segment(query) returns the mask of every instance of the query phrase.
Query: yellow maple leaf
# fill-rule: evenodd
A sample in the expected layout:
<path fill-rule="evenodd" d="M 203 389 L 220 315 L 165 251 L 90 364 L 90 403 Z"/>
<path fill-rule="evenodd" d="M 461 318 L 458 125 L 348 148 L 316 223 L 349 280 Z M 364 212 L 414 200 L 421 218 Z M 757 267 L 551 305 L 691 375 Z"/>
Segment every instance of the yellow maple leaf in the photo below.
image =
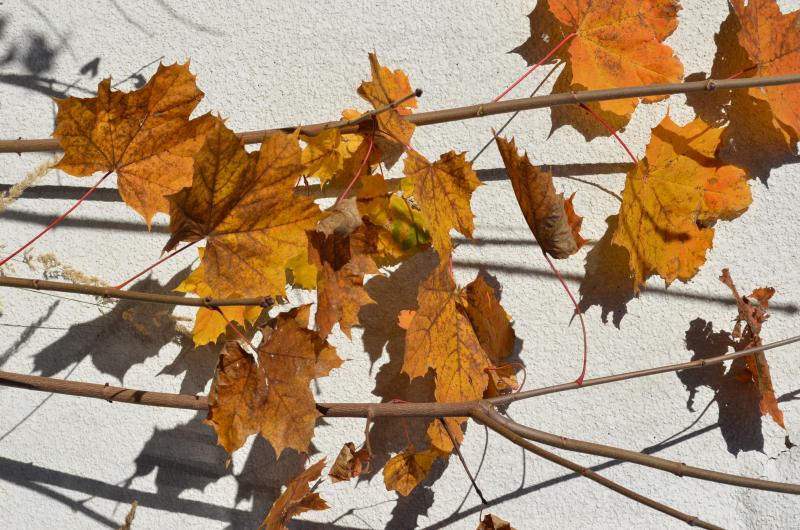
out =
<path fill-rule="evenodd" d="M 568 45 L 569 62 L 567 71 L 571 74 L 571 90 L 590 90 L 659 83 L 680 82 L 683 76 L 683 66 L 672 50 L 662 42 L 677 28 L 677 13 L 681 7 L 677 0 L 560 0 L 549 0 L 550 11 L 563 26 L 563 34 L 575 32 L 575 36 Z M 599 109 L 619 116 L 630 117 L 638 102 L 636 98 L 597 103 Z M 664 97 L 645 98 L 646 102 L 655 101 Z"/>
<path fill-rule="evenodd" d="M 195 317 L 195 322 L 192 332 L 194 345 L 198 347 L 216 341 L 221 334 L 225 332 L 227 325 L 227 321 L 236 322 L 243 324 L 254 322 L 260 315 L 264 308 L 257 306 L 221 306 L 219 310 L 215 309 L 202 307 L 198 308 Z M 213 294 L 211 289 L 205 281 L 202 263 L 174 290 L 181 292 L 192 293 L 202 298 L 211 297 Z M 201 260 L 204 254 L 204 248 L 199 248 L 198 253 Z"/>
<path fill-rule="evenodd" d="M 432 448 L 438 451 L 443 455 L 447 455 L 453 451 L 454 447 L 450 436 L 444 426 L 439 419 L 435 419 L 429 425 L 426 431 L 427 436 L 431 442 Z M 463 426 L 467 419 L 466 417 L 448 417 L 443 419 L 445 420 L 450 431 L 458 444 L 462 442 L 464 437 Z"/>
<path fill-rule="evenodd" d="M 308 483 L 319 479 L 325 464 L 325 459 L 321 459 L 303 471 L 297 476 L 291 480 L 286 489 L 273 504 L 269 513 L 259 529 L 268 530 L 287 530 L 287 525 L 291 518 L 302 513 L 313 510 L 318 511 L 325 510 L 330 508 L 326 502 L 318 493 L 312 493 Z"/>
<path fill-rule="evenodd" d="M 174 193 L 191 184 L 193 171 L 193 157 L 203 144 L 206 133 L 214 126 L 216 120 L 207 114 L 190 121 L 189 117 L 204 95 L 196 86 L 195 79 L 187 64 L 161 65 L 146 85 L 132 92 L 111 91 L 111 78 L 105 79 L 98 84 L 98 96 L 91 98 L 70 97 L 56 101 L 58 108 L 54 135 L 64 150 L 64 155 L 55 167 L 75 176 L 89 176 L 97 172 L 116 171 L 120 194 L 125 202 L 143 216 L 148 226 L 155 212 L 169 212 L 169 204 L 165 196 Z"/>
<path fill-rule="evenodd" d="M 191 187 L 169 197 L 171 208 L 170 228 L 172 235 L 164 250 L 171 250 L 181 241 L 193 242 L 205 238 L 207 242 L 203 263 L 206 281 L 216 297 L 275 295 L 285 295 L 285 271 L 288 261 L 307 249 L 306 230 L 313 229 L 322 214 L 311 198 L 295 193 L 295 185 L 302 171 L 298 134 L 276 133 L 265 138 L 258 153 L 247 153 L 241 140 L 219 120 L 196 157 L 194 179 Z"/>
<path fill-rule="evenodd" d="M 440 454 L 434 449 L 417 452 L 412 444 L 407 449 L 391 458 L 385 465 L 383 472 L 386 489 L 396 491 L 403 496 L 407 496 L 427 475 L 433 463 Z"/>
<path fill-rule="evenodd" d="M 469 320 L 458 306 L 459 293 L 451 276 L 446 262 L 442 262 L 420 286 L 418 293 L 419 308 L 413 318 L 406 333 L 406 347 L 402 371 L 412 378 L 425 376 L 429 368 L 435 371 L 435 384 L 434 397 L 441 402 L 455 402 L 481 398 L 487 386 L 488 377 L 484 369 L 491 366 L 487 355 L 481 346 Z"/>
<path fill-rule="evenodd" d="M 628 173 L 617 227 L 611 242 L 628 250 L 630 267 L 634 274 L 634 288 L 637 292 L 649 276 L 657 273 L 669 284 L 676 279 L 687 281 L 694 276 L 705 261 L 705 253 L 712 245 L 714 231 L 712 227 L 717 220 L 731 220 L 742 214 L 751 203 L 751 195 L 744 171 L 738 167 L 724 164 L 716 158 L 723 129 L 711 127 L 699 118 L 683 127 L 676 125 L 667 115 L 652 132 L 651 140 L 647 147 L 645 159 Z"/>
<path fill-rule="evenodd" d="M 473 214 L 470 205 L 472 193 L 481 183 L 471 165 L 465 158 L 465 153 L 457 154 L 453 151 L 443 154 L 436 162 L 432 163 L 415 151 L 408 153 L 404 163 L 404 171 L 403 190 L 411 194 L 419 205 L 427 220 L 433 246 L 442 260 L 452 251 L 452 243 L 449 233 L 452 228 L 468 237 L 472 237 L 474 227 Z"/>
<path fill-rule="evenodd" d="M 312 379 L 325 376 L 342 363 L 334 348 L 312 331 L 307 329 L 310 307 L 306 305 L 280 314 L 262 329 L 263 338 L 258 348 L 258 363 L 236 343 L 228 343 L 220 359 L 209 396 L 209 413 L 206 421 L 215 428 L 219 442 L 230 453 L 242 446 L 247 436 L 259 432 L 268 440 L 279 456 L 286 447 L 307 453 L 319 413 L 309 386 Z"/>

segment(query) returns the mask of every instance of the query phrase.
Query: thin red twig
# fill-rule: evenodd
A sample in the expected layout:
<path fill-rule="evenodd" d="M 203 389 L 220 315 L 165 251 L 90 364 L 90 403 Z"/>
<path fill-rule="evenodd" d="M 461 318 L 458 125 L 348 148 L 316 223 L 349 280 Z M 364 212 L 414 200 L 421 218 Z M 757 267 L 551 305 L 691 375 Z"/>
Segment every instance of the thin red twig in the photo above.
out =
<path fill-rule="evenodd" d="M 199 241 L 194 241 L 189 243 L 164 257 L 160 259 L 156 262 L 140 272 L 130 278 L 122 283 L 114 287 L 114 289 L 122 289 L 133 281 L 150 271 L 162 263 L 166 261 L 190 247 L 197 243 Z"/>
<path fill-rule="evenodd" d="M 602 124 L 607 131 L 612 134 L 617 141 L 624 149 L 634 163 L 634 164 L 638 166 L 639 160 L 633 153 L 626 144 L 612 127 L 599 115 L 589 107 L 583 103 L 580 103 L 579 106 L 594 117 L 598 122 Z"/>
<path fill-rule="evenodd" d="M 0 262 L 0 266 L 4 265 L 10 260 L 26 249 L 50 230 L 56 226 L 61 222 L 98 188 L 103 181 L 112 173 L 112 171 L 108 171 L 79 199 L 71 207 L 34 237 Z"/>
<path fill-rule="evenodd" d="M 583 335 L 583 366 L 580 374 L 576 381 L 578 385 L 582 384 L 586 373 L 588 352 L 588 345 L 587 332 L 583 314 L 576 299 L 575 298 L 566 282 L 547 253 L 543 252 L 545 258 L 566 292 L 573 304 L 580 321 Z"/>
<path fill-rule="evenodd" d="M 578 34 L 576 33 L 572 33 L 568 35 L 558 44 L 542 59 L 534 65 L 528 70 L 518 79 L 499 95 L 490 102 L 494 103 L 500 100 L 504 97 L 539 67 L 549 59 L 565 44 Z"/>

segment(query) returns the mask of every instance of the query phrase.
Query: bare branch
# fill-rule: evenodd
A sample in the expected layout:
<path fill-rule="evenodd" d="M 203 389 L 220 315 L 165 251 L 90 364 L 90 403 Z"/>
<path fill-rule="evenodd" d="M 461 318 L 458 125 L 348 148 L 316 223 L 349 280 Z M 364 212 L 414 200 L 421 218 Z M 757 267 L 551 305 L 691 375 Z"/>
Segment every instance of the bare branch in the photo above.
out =
<path fill-rule="evenodd" d="M 667 84 L 657 84 L 588 91 L 552 94 L 544 96 L 530 97 L 413 114 L 403 117 L 417 126 L 423 126 L 528 110 L 592 102 L 709 91 L 718 90 L 730 90 L 800 83 L 800 73 L 780 76 L 698 81 Z M 281 128 L 238 133 L 245 143 L 260 143 L 265 136 L 277 132 L 292 132 L 299 128 L 302 134 L 312 136 L 330 128 L 338 128 L 344 133 L 356 132 L 358 126 L 350 124 L 347 119 L 302 126 L 298 125 Z M 61 148 L 55 139 L 25 139 L 0 141 L 0 153 L 13 153 L 51 151 L 59 151 Z"/>
<path fill-rule="evenodd" d="M 21 288 L 91 295 L 106 298 L 130 300 L 145 302 L 197 307 L 252 306 L 270 307 L 276 303 L 271 297 L 241 298 L 232 298 L 224 299 L 187 297 L 179 295 L 139 292 L 99 286 L 14 277 L 6 276 L 0 276 L 0 287 Z"/>
<path fill-rule="evenodd" d="M 641 494 L 635 492 L 599 474 L 592 470 L 537 446 L 507 427 L 506 425 L 484 411 L 479 409 L 473 413 L 473 418 L 517 445 L 543 458 L 575 472 L 624 496 L 636 502 L 680 520 L 690 525 L 708 529 L 721 529 L 719 527 L 654 500 Z"/>
<path fill-rule="evenodd" d="M 791 494 L 800 495 L 800 485 L 776 482 L 734 475 L 696 467 L 650 455 L 611 446 L 578 440 L 556 435 L 528 427 L 515 422 L 493 409 L 489 409 L 486 414 L 496 422 L 500 423 L 518 435 L 530 440 L 566 450 L 621 460 L 669 472 L 681 477 L 685 476 L 708 481 L 742 487 Z"/>

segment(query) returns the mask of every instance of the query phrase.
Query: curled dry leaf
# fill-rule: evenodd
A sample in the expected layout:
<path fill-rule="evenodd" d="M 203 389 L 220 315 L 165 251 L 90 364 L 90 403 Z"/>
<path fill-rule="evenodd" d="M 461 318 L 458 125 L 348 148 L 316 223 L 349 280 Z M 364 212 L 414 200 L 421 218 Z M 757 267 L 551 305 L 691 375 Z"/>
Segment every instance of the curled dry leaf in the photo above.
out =
<path fill-rule="evenodd" d="M 64 150 L 64 155 L 55 167 L 75 176 L 89 176 L 97 172 L 117 172 L 119 193 L 125 202 L 143 216 L 149 226 L 155 212 L 169 212 L 169 204 L 165 196 L 174 193 L 191 184 L 193 171 L 193 157 L 203 144 L 207 132 L 213 127 L 216 120 L 207 114 L 192 120 L 189 117 L 204 95 L 196 86 L 194 77 L 187 64 L 160 65 L 157 71 L 144 86 L 132 92 L 111 91 L 111 78 L 105 79 L 98 84 L 98 96 L 91 98 L 72 97 L 56 100 L 58 107 L 54 136 Z"/>
<path fill-rule="evenodd" d="M 550 11 L 562 25 L 563 34 L 577 33 L 568 46 L 569 68 L 564 71 L 571 73 L 570 90 L 592 90 L 658 83 L 672 83 L 682 81 L 683 67 L 671 48 L 662 43 L 677 27 L 680 5 L 678 0 L 549 0 Z M 636 98 L 597 103 L 600 110 L 629 118 L 638 103 Z M 664 97 L 645 98 L 646 102 L 655 101 Z"/>
<path fill-rule="evenodd" d="M 217 309 L 201 307 L 197 310 L 192 334 L 194 345 L 198 347 L 216 341 L 225 331 L 227 327 L 227 321 L 236 322 L 241 324 L 252 323 L 260 316 L 263 308 L 258 306 L 225 306 Z M 214 293 L 205 281 L 202 263 L 174 290 L 181 292 L 192 293 L 202 298 L 211 297 Z M 198 253 L 202 261 L 204 249 L 199 248 Z"/>
<path fill-rule="evenodd" d="M 352 326 L 359 323 L 358 315 L 362 306 L 375 303 L 363 287 L 364 275 L 379 273 L 378 269 L 370 254 L 375 250 L 374 234 L 360 230 L 349 235 L 332 234 L 327 236 L 320 232 L 308 232 L 309 247 L 308 251 L 309 261 L 317 269 L 317 279 L 316 283 L 318 296 L 317 302 L 316 325 L 322 338 L 327 337 L 335 324 L 339 323 L 341 329 L 349 339 Z"/>
<path fill-rule="evenodd" d="M 758 76 L 773 76 L 790 74 L 800 71 L 800 9 L 784 15 L 775 0 L 749 0 L 746 6 L 743 0 L 730 0 L 729 5 L 739 22 L 738 41 L 747 54 Z M 772 112 L 776 129 L 782 130 L 787 126 L 792 134 L 783 136 L 790 146 L 794 146 L 800 134 L 800 88 L 795 84 L 775 87 L 753 88 L 749 89 L 749 94 L 753 97 L 767 102 Z"/>
<path fill-rule="evenodd" d="M 473 214 L 470 205 L 472 193 L 481 183 L 464 153 L 456 154 L 454 150 L 444 154 L 433 164 L 414 150 L 407 154 L 404 164 L 403 190 L 411 194 L 418 204 L 427 220 L 433 246 L 442 260 L 450 254 L 452 247 L 450 230 L 454 229 L 470 238 L 474 229 Z"/>
<path fill-rule="evenodd" d="M 482 520 L 476 530 L 515 530 L 510 523 L 506 521 L 495 515 L 487 514 Z"/>
<path fill-rule="evenodd" d="M 716 158 L 723 129 L 711 127 L 699 118 L 684 126 L 678 126 L 667 115 L 653 131 L 644 159 L 628 173 L 616 230 L 612 242 L 628 251 L 630 268 L 633 273 L 634 288 L 637 292 L 649 276 L 657 273 L 669 284 L 676 279 L 687 281 L 694 276 L 705 261 L 706 251 L 712 246 L 714 231 L 712 227 L 717 220 L 731 220 L 742 214 L 751 203 L 751 195 L 745 172 L 736 166 L 725 164 Z"/>
<path fill-rule="evenodd" d="M 427 475 L 433 463 L 440 454 L 437 450 L 433 449 L 417 452 L 413 445 L 409 445 L 406 450 L 394 456 L 385 464 L 383 472 L 386 489 L 396 491 L 403 496 L 407 496 Z"/>
<path fill-rule="evenodd" d="M 305 305 L 280 314 L 262 329 L 263 339 L 258 348 L 258 363 L 236 343 L 228 343 L 220 359 L 209 395 L 209 411 L 207 422 L 215 428 L 220 443 L 230 454 L 241 446 L 249 435 L 259 432 L 271 443 L 278 457 L 286 447 L 302 452 L 307 452 L 319 412 L 316 407 L 309 385 L 312 379 L 325 376 L 342 362 L 331 345 L 320 339 L 316 332 L 307 329 L 310 306 Z"/>
<path fill-rule="evenodd" d="M 356 477 L 367 471 L 368 471 L 370 458 L 368 450 L 364 448 L 356 451 L 355 444 L 351 442 L 346 442 L 342 448 L 329 472 L 329 475 L 333 482 L 346 481 Z"/>
<path fill-rule="evenodd" d="M 556 193 L 551 174 L 540 170 L 531 163 L 527 154 L 519 155 L 513 137 L 510 141 L 497 136 L 496 142 L 508 173 L 518 202 L 529 227 L 541 249 L 555 258 L 564 259 L 576 253 L 587 241 L 579 234 L 583 218 L 575 214 L 572 202 L 574 194 L 565 201 L 562 194 Z"/>
<path fill-rule="evenodd" d="M 312 493 L 309 482 L 318 480 L 326 463 L 324 458 L 306 469 L 290 481 L 286 489 L 272 506 L 269 513 L 259 529 L 268 530 L 287 530 L 287 523 L 295 516 L 308 511 L 319 511 L 329 509 L 329 505 L 322 499 L 318 493 Z"/>
<path fill-rule="evenodd" d="M 776 290 L 768 287 L 755 289 L 748 297 L 740 296 L 727 269 L 723 269 L 720 280 L 730 288 L 738 308 L 738 316 L 733 335 L 737 339 L 736 350 L 746 349 L 760 346 L 762 342 L 760 335 L 762 325 L 769 316 L 766 312 L 770 300 Z M 755 383 L 761 397 L 759 405 L 762 416 L 768 414 L 779 425 L 785 429 L 783 413 L 779 407 L 771 377 L 769 366 L 764 351 L 745 357 L 745 362 L 750 380 Z"/>
<path fill-rule="evenodd" d="M 181 241 L 193 242 L 205 238 L 207 242 L 203 263 L 206 281 L 216 297 L 275 295 L 285 295 L 285 271 L 288 261 L 307 250 L 306 230 L 314 229 L 322 214 L 312 199 L 293 192 L 302 170 L 298 134 L 276 133 L 265 138 L 258 153 L 248 153 L 240 139 L 218 119 L 216 123 L 196 157 L 192 186 L 170 197 L 171 209 L 170 227 L 172 236 L 165 247 L 166 252 L 172 249 Z"/>

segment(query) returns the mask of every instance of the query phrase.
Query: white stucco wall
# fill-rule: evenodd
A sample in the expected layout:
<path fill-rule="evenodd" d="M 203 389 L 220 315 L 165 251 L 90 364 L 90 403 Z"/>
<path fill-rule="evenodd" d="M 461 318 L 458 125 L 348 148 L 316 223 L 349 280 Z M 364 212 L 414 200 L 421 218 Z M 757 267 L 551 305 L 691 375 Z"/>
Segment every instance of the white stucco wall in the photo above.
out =
<path fill-rule="evenodd" d="M 235 131 L 336 118 L 344 107 L 364 107 L 354 90 L 368 74 L 367 52 L 375 50 L 384 64 L 407 71 L 413 85 L 423 88 L 422 111 L 490 100 L 526 67 L 512 50 L 528 38 L 532 1 L 265 2 L 7 0 L 0 5 L 0 137 L 47 137 L 53 128 L 54 106 L 48 95 L 88 95 L 107 74 L 130 90 L 135 72 L 150 77 L 159 58 L 169 63 L 190 57 L 205 97 L 200 110 L 220 112 Z M 121 524 L 132 500 L 139 501 L 134 528 L 255 528 L 300 460 L 291 456 L 278 461 L 262 440 L 238 452 L 227 470 L 212 431 L 192 412 L 146 408 L 0 387 L 0 528 L 111 528 Z M 752 413 L 752 395 L 737 383 L 723 382 L 716 402 L 710 386 L 698 386 L 692 411 L 687 408 L 688 390 L 675 373 L 541 398 L 511 407 L 513 418 L 545 430 L 639 450 L 717 470 L 800 483 L 800 448 L 788 449 L 785 440 L 800 441 L 798 346 L 770 355 L 773 377 L 786 417 L 787 432 Z M 714 247 L 696 280 L 664 289 L 660 280 L 604 322 L 600 306 L 588 308 L 589 377 L 689 360 L 703 342 L 696 318 L 713 324 L 713 331 L 730 330 L 737 310 L 717 276 L 726 265 L 743 291 L 766 284 L 778 289 L 763 337 L 771 341 L 798 333 L 800 188 L 796 164 L 787 163 L 752 185 L 754 204 L 738 221 L 718 224 Z M 92 300 L 0 288 L 0 369 L 164 391 L 204 392 L 216 359 L 214 351 L 183 348 L 163 307 L 95 305 Z M 475 193 L 476 240 L 461 240 L 455 256 L 456 277 L 465 284 L 483 267 L 503 285 L 503 304 L 514 318 L 529 387 L 573 380 L 580 368 L 580 336 L 567 298 L 548 270 L 523 221 L 493 146 L 475 164 L 486 184 Z M 495 513 L 523 528 L 630 527 L 679 527 L 679 523 L 530 455 L 472 424 L 462 449 Z M 455 457 L 408 499 L 385 490 L 380 473 L 368 481 L 319 486 L 333 509 L 305 516 L 295 528 L 476 528 L 481 507 Z M 64 263 L 113 283 L 128 277 L 156 259 L 167 237 L 162 216 L 149 234 L 135 213 L 118 200 L 111 181 L 66 221 L 34 246 L 33 257 L 52 252 Z M 584 235 L 597 241 L 619 203 L 595 184 L 620 192 L 624 181 L 624 153 L 612 138 L 586 141 L 569 126 L 550 134 L 549 111 L 520 114 L 508 130 L 536 161 L 575 179 L 557 178 L 558 189 L 577 192 L 577 210 L 586 216 Z M 570 455 L 631 488 L 720 525 L 735 528 L 800 528 L 800 503 L 793 497 L 702 482 L 599 458 Z M 413 305 L 414 289 L 402 289 L 428 266 L 421 257 L 389 279 L 375 280 L 369 292 L 387 308 L 368 315 L 377 331 L 364 339 L 357 329 L 350 344 L 339 334 L 333 339 L 346 365 L 315 385 L 319 401 L 374 400 L 375 375 L 384 389 L 399 369 L 395 311 Z M 18 246 L 71 204 L 90 183 L 53 171 L 0 215 L 0 255 Z M 669 39 L 689 73 L 709 70 L 714 56 L 714 34 L 727 12 L 725 0 L 685 0 L 678 30 Z M 504 120 L 503 116 L 417 129 L 415 146 L 432 157 L 451 149 L 476 152 Z M 669 111 L 677 122 L 694 117 L 681 95 L 638 109 L 623 138 L 641 156 L 651 129 Z M 317 427 L 314 445 L 331 460 L 345 441 L 362 441 L 363 422 L 330 418 Z M 193 258 L 187 254 L 161 267 L 135 288 L 173 288 Z M 14 184 L 46 155 L 0 155 L 0 185 Z M 398 425 L 377 427 L 374 444 L 381 458 L 404 444 Z M 558 265 L 578 291 L 591 243 L 578 255 Z M 15 262 L 17 274 L 39 278 L 43 271 Z M 694 374 L 685 381 L 720 385 L 719 378 Z M 544 75 L 534 74 L 516 93 L 526 95 Z M 785 10 L 800 8 L 800 0 L 780 2 Z M 388 337 L 393 354 L 379 353 Z"/>

